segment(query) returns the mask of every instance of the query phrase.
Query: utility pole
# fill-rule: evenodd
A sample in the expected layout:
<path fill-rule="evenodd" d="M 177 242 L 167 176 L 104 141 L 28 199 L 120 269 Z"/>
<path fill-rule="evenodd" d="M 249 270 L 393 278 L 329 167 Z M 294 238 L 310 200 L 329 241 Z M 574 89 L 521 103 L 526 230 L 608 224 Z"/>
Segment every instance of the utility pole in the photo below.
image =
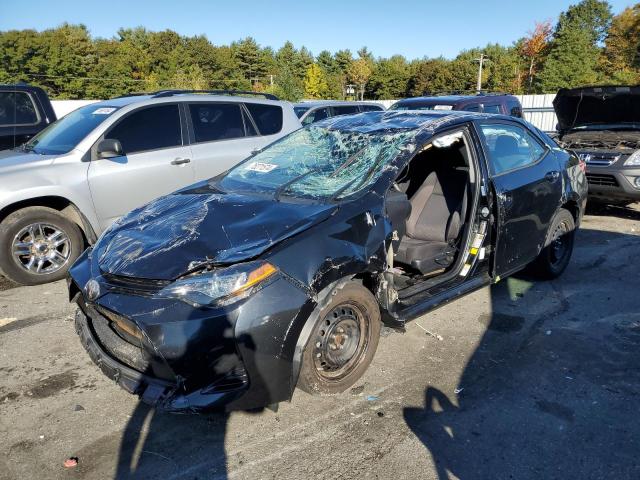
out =
<path fill-rule="evenodd" d="M 479 58 L 474 59 L 474 62 L 478 62 L 479 64 L 477 83 L 477 91 L 478 95 L 481 92 L 482 88 L 482 72 L 485 60 L 486 61 L 490 61 L 490 59 L 483 53 L 481 53 Z"/>

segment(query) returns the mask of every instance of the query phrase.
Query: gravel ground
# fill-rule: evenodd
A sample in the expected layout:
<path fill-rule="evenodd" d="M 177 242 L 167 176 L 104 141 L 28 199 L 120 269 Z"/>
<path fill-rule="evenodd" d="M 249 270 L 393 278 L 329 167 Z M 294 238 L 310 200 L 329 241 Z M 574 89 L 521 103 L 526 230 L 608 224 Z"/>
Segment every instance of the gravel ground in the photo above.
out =
<path fill-rule="evenodd" d="M 383 337 L 373 364 L 356 388 L 334 397 L 313 397 L 298 391 L 291 403 L 281 404 L 279 411 L 188 416 L 157 415 L 103 377 L 82 349 L 72 326 L 73 307 L 66 302 L 64 282 L 43 286 L 14 288 L 0 278 L 0 427 L 0 478 L 57 478 L 280 479 L 321 478 L 467 479 L 640 478 L 640 289 L 640 209 L 607 209 L 586 217 L 577 238 L 573 260 L 563 277 L 553 282 L 533 283 L 524 278 L 511 278 L 459 300 L 410 324 L 405 334 L 393 333 Z M 66 457 L 79 457 L 74 469 L 62 468 Z"/>

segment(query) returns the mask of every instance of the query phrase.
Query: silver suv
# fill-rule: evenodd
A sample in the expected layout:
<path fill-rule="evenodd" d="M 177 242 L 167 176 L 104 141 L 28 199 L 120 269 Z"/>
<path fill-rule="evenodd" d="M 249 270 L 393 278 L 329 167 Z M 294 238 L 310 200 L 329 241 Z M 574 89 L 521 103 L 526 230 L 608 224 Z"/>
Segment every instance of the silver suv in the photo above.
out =
<path fill-rule="evenodd" d="M 92 243 L 113 222 L 125 213 L 158 197 L 225 171 L 253 153 L 301 126 L 291 104 L 267 94 L 266 99 L 232 96 L 254 92 L 205 92 L 171 90 L 151 94 L 127 96 L 92 104 L 78 109 L 52 124 L 18 149 L 0 151 L 0 273 L 18 283 L 32 285 L 60 279 L 87 245 Z"/>

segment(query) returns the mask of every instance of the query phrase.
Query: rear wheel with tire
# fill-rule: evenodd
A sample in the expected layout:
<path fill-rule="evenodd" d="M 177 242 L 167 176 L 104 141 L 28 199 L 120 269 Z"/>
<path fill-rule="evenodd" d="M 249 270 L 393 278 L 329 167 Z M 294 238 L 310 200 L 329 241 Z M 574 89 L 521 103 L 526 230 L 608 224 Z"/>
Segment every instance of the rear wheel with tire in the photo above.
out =
<path fill-rule="evenodd" d="M 551 224 L 548 235 L 546 246 L 535 260 L 531 263 L 530 268 L 531 272 L 541 279 L 554 279 L 560 276 L 566 268 L 570 260 L 572 254 L 575 234 L 575 222 L 572 214 L 567 209 L 561 209 L 554 218 Z"/>
<path fill-rule="evenodd" d="M 364 373 L 373 359 L 379 341 L 381 326 L 379 305 L 372 293 L 357 282 L 349 282 L 342 287 L 338 287 L 332 294 L 328 303 L 322 306 L 308 342 L 303 353 L 302 364 L 297 386 L 311 394 L 333 394 L 342 392 L 354 384 Z"/>
<path fill-rule="evenodd" d="M 27 207 L 11 213 L 0 224 L 0 273 L 17 283 L 25 285 L 43 284 L 64 278 L 69 268 L 82 252 L 84 247 L 83 237 L 80 228 L 57 210 L 45 207 Z"/>

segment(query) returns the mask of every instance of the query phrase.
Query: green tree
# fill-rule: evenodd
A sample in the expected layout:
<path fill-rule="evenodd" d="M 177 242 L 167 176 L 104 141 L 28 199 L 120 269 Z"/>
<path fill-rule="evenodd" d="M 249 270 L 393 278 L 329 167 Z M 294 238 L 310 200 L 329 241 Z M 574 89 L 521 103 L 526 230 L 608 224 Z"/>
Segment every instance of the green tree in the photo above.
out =
<path fill-rule="evenodd" d="M 403 97 L 407 89 L 407 83 L 409 79 L 409 65 L 404 57 L 399 55 L 395 55 L 388 59 L 380 59 L 375 63 L 372 75 L 367 86 L 367 93 L 371 98 L 380 99 L 395 99 Z"/>
<path fill-rule="evenodd" d="M 348 69 L 347 73 L 349 80 L 356 85 L 360 100 L 364 100 L 364 94 L 367 82 L 371 76 L 372 71 L 368 61 L 363 58 L 359 58 L 359 59 L 352 61 Z"/>

